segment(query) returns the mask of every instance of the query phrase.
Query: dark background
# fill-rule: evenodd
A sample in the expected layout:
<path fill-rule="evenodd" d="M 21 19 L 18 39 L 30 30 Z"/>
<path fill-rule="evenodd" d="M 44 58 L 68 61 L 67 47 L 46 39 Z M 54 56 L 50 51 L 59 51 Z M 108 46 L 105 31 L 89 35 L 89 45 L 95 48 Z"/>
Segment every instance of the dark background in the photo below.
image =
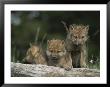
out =
<path fill-rule="evenodd" d="M 61 21 L 64 21 L 68 24 L 66 25 L 75 24 L 82 24 L 86 25 L 87 24 L 90 26 L 89 33 L 90 38 L 89 39 L 87 43 L 88 43 L 88 63 L 90 68 L 98 68 L 99 70 L 100 54 L 100 12 L 98 11 L 12 11 L 11 14 L 11 61 L 16 62 L 22 62 L 22 59 L 25 57 L 27 49 L 29 48 L 29 43 L 31 43 L 35 42 L 35 38 L 37 33 L 37 29 L 40 28 L 39 36 L 38 40 L 38 44 L 40 44 L 44 35 L 47 34 L 42 46 L 45 50 L 46 48 L 48 38 L 49 39 L 56 38 L 61 39 L 65 39 L 67 34 L 63 24 L 62 25 Z M 93 60 L 93 63 L 90 63 L 91 60 Z"/>

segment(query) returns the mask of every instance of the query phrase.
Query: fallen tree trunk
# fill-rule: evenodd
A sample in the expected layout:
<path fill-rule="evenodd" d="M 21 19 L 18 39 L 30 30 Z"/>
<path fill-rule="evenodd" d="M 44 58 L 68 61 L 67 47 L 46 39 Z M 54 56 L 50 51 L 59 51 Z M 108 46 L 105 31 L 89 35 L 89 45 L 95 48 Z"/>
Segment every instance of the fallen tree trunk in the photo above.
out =
<path fill-rule="evenodd" d="M 100 75 L 100 71 L 95 69 L 83 68 L 73 68 L 72 70 L 68 71 L 64 70 L 64 69 L 59 67 L 49 66 L 38 64 L 39 65 L 31 64 L 27 64 L 15 63 L 11 62 L 11 76 L 14 77 L 99 77 Z"/>

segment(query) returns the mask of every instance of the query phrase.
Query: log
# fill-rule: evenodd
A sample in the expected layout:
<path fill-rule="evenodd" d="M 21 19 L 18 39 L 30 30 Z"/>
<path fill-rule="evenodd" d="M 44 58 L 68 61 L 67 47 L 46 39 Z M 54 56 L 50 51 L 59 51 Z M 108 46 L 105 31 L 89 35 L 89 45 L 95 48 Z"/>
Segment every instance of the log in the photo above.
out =
<path fill-rule="evenodd" d="M 14 77 L 99 77 L 100 75 L 100 70 L 95 69 L 83 68 L 73 68 L 72 70 L 68 71 L 67 71 L 63 68 L 51 66 L 43 65 L 39 64 L 35 65 L 37 64 L 27 64 L 17 63 L 11 62 L 11 76 Z"/>

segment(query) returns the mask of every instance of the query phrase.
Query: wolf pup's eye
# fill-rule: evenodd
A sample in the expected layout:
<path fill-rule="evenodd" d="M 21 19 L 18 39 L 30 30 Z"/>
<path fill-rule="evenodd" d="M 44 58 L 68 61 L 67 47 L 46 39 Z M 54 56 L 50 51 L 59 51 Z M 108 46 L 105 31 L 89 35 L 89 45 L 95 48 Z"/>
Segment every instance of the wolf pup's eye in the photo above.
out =
<path fill-rule="evenodd" d="M 84 38 L 84 36 L 81 37 Z"/>
<path fill-rule="evenodd" d="M 60 50 L 59 50 L 58 53 L 62 51 Z"/>
<path fill-rule="evenodd" d="M 53 50 L 50 50 L 50 52 L 53 52 Z"/>
<path fill-rule="evenodd" d="M 77 38 L 79 37 L 75 36 L 73 37 Z"/>

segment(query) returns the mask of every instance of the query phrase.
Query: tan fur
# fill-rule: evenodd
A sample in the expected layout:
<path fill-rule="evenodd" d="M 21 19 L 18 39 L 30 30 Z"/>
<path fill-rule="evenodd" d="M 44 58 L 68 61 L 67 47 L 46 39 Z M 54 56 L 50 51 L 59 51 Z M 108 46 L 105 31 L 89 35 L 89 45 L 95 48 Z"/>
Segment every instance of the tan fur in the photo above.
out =
<path fill-rule="evenodd" d="M 47 61 L 43 53 L 41 48 L 40 47 L 35 45 L 31 45 L 29 49 L 27 51 L 25 59 L 25 62 L 29 63 L 33 64 L 31 63 L 38 64 L 43 64 L 47 65 Z"/>
<path fill-rule="evenodd" d="M 53 40 L 48 40 L 47 43 L 47 48 L 46 52 L 49 62 L 48 62 L 50 66 L 54 66 L 66 68 L 64 69 L 69 70 L 72 68 L 72 60 L 70 55 L 68 54 L 67 53 L 65 47 L 65 42 L 63 40 L 55 39 L 51 39 Z"/>
<path fill-rule="evenodd" d="M 71 54 L 73 67 L 87 67 L 86 61 L 87 59 L 87 51 L 86 42 L 88 38 L 88 32 L 89 26 L 87 25 L 85 26 L 81 24 L 82 25 L 78 25 L 74 24 L 69 26 L 67 37 L 66 40 L 66 50 Z"/>

